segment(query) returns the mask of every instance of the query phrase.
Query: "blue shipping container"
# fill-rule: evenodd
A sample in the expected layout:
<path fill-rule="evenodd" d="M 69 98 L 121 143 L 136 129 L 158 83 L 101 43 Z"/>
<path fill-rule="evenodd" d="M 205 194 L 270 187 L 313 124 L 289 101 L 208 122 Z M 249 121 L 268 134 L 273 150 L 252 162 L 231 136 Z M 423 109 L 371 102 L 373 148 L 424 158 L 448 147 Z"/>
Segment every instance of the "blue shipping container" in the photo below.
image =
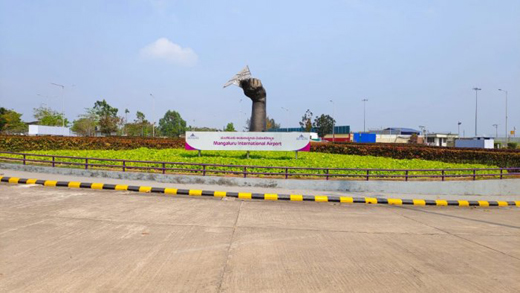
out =
<path fill-rule="evenodd" d="M 361 143 L 375 143 L 376 141 L 376 134 L 366 133 L 354 133 L 354 142 Z"/>

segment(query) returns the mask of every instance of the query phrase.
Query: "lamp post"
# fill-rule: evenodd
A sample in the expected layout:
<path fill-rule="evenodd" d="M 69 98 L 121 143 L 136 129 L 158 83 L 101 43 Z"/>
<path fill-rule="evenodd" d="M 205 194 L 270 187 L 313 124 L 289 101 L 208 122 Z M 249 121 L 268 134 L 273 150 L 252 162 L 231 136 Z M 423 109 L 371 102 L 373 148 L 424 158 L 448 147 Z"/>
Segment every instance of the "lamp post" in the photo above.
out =
<path fill-rule="evenodd" d="M 500 91 L 505 92 L 505 128 L 506 142 L 509 142 L 508 125 L 508 90 L 498 89 Z"/>
<path fill-rule="evenodd" d="M 494 124 L 491 126 L 495 127 L 496 131 L 495 139 L 498 138 L 498 124 Z"/>
<path fill-rule="evenodd" d="M 458 124 L 458 135 L 460 138 L 460 125 L 463 123 L 459 121 Z"/>
<path fill-rule="evenodd" d="M 153 133 L 152 135 L 154 138 L 155 134 L 155 99 L 154 95 L 150 93 L 150 95 L 152 98 L 152 103 L 153 101 L 152 106 L 152 133 Z"/>
<path fill-rule="evenodd" d="M 366 125 L 365 121 L 366 123 L 366 102 L 369 100 L 367 99 L 363 99 L 362 102 L 363 100 L 364 110 L 364 130 L 363 132 L 367 131 L 365 129 Z"/>
<path fill-rule="evenodd" d="M 286 121 L 287 123 L 286 130 L 287 128 L 286 132 L 289 132 L 288 121 L 289 117 L 288 119 L 288 114 L 289 110 L 287 108 L 281 107 L 281 109 L 285 110 L 287 112 L 286 115 Z"/>
<path fill-rule="evenodd" d="M 65 86 L 60 84 L 50 82 L 52 83 L 49 84 L 59 87 L 63 88 L 62 89 L 62 127 L 65 127 L 65 123 L 64 125 L 65 120 L 64 105 L 64 90 Z"/>
<path fill-rule="evenodd" d="M 334 100 L 330 100 L 330 101 L 333 105 L 333 117 L 332 115 L 333 121 L 332 129 L 333 139 L 333 144 L 335 141 L 335 124 L 334 126 L 335 122 L 334 117 L 335 105 L 333 101 Z"/>
<path fill-rule="evenodd" d="M 482 90 L 480 89 L 482 88 L 474 87 L 473 90 L 475 90 L 476 97 L 475 112 L 475 137 L 477 137 L 477 113 L 478 97 L 478 91 Z"/>

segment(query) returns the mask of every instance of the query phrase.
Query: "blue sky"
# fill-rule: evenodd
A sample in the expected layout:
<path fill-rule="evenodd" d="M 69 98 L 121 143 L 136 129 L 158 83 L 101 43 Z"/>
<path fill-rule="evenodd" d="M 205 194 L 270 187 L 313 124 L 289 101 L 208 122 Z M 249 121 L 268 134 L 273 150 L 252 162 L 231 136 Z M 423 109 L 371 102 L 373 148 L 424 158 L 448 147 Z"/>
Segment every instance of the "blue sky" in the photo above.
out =
<path fill-rule="evenodd" d="M 520 0 L 423 0 L 263 1 L 206 1 L 156 0 L 100 1 L 0 0 L 0 105 L 23 112 L 25 120 L 32 120 L 32 109 L 44 103 L 58 110 L 62 108 L 61 89 L 49 83 L 64 84 L 65 112 L 69 119 L 74 119 L 97 100 L 105 99 L 123 114 L 126 107 L 131 111 L 130 121 L 138 109 L 152 119 L 153 105 L 150 92 L 156 97 L 155 114 L 157 119 L 170 109 L 178 111 L 190 125 L 221 127 L 232 121 L 242 127 L 252 105 L 237 87 L 222 88 L 223 83 L 248 64 L 254 77 L 261 79 L 267 91 L 267 113 L 283 125 L 296 126 L 307 108 L 315 114 L 332 114 L 334 100 L 336 122 L 358 131 L 363 128 L 363 99 L 367 98 L 367 128 L 398 126 L 416 128 L 423 124 L 431 131 L 456 133 L 458 120 L 468 136 L 474 133 L 475 85 L 483 89 L 479 93 L 479 134 L 495 135 L 494 123 L 499 124 L 499 134 L 504 134 L 505 96 L 498 88 L 509 90 L 509 126 L 520 128 Z"/>

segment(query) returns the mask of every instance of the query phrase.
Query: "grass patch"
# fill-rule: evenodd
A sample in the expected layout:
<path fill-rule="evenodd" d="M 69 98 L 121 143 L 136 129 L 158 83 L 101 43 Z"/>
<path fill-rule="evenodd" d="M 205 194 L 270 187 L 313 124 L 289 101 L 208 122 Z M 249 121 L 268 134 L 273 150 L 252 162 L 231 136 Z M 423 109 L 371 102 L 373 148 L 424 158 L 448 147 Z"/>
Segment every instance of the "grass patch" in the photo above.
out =
<path fill-rule="evenodd" d="M 385 169 L 448 169 L 471 168 L 496 168 L 498 166 L 478 164 L 464 164 L 416 159 L 395 159 L 384 157 L 349 155 L 308 152 L 299 152 L 298 159 L 294 159 L 294 152 L 250 152 L 250 159 L 246 159 L 246 151 L 202 151 L 202 157 L 198 157 L 197 151 L 188 151 L 180 149 L 156 149 L 140 148 L 129 150 L 68 150 L 32 151 L 28 153 L 52 155 L 98 158 L 187 163 L 198 163 L 228 165 L 243 165 L 250 166 L 322 168 Z M 202 166 L 176 165 L 166 164 L 166 168 L 176 168 L 178 172 L 190 173 L 190 169 L 202 170 Z M 249 167 L 247 172 L 262 172 L 285 173 L 285 170 L 270 168 L 257 168 Z M 122 162 L 98 161 L 91 160 L 88 162 L 103 165 L 116 165 L 113 170 L 122 170 Z M 206 167 L 206 171 L 215 170 L 232 170 L 238 172 L 243 172 L 243 167 L 224 168 L 226 167 Z M 326 170 L 292 170 L 287 171 L 292 174 L 301 173 L 314 173 L 325 174 Z M 126 162 L 127 167 L 137 166 L 144 167 L 162 167 L 162 164 L 154 164 L 132 163 Z M 390 175 L 403 175 L 403 171 L 390 172 L 376 171 L 371 171 L 371 174 Z M 410 172 L 409 175 L 441 175 L 440 171 L 430 171 L 428 172 Z M 56 162 L 69 162 L 84 163 L 84 160 L 58 158 Z M 472 171 L 452 171 L 445 173 L 449 175 L 472 174 Z M 343 174 L 347 172 L 339 170 L 330 170 L 328 174 Z M 365 175 L 364 171 L 347 171 L 351 174 Z M 487 171 L 478 171 L 477 174 L 489 173 Z M 30 159 L 44 159 L 35 157 L 26 157 Z M 52 158 L 44 158 L 50 162 Z M 213 174 L 208 171 L 208 175 Z"/>

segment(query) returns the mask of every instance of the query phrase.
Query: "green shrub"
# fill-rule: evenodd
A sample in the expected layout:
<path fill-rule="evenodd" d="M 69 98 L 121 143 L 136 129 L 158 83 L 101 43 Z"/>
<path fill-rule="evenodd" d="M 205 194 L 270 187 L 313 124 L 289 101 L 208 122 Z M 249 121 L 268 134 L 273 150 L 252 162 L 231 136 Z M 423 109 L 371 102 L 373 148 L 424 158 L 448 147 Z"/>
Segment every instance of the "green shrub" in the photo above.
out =
<path fill-rule="evenodd" d="M 517 149 L 518 145 L 518 143 L 514 142 L 511 142 L 507 143 L 508 150 L 509 149 Z"/>

